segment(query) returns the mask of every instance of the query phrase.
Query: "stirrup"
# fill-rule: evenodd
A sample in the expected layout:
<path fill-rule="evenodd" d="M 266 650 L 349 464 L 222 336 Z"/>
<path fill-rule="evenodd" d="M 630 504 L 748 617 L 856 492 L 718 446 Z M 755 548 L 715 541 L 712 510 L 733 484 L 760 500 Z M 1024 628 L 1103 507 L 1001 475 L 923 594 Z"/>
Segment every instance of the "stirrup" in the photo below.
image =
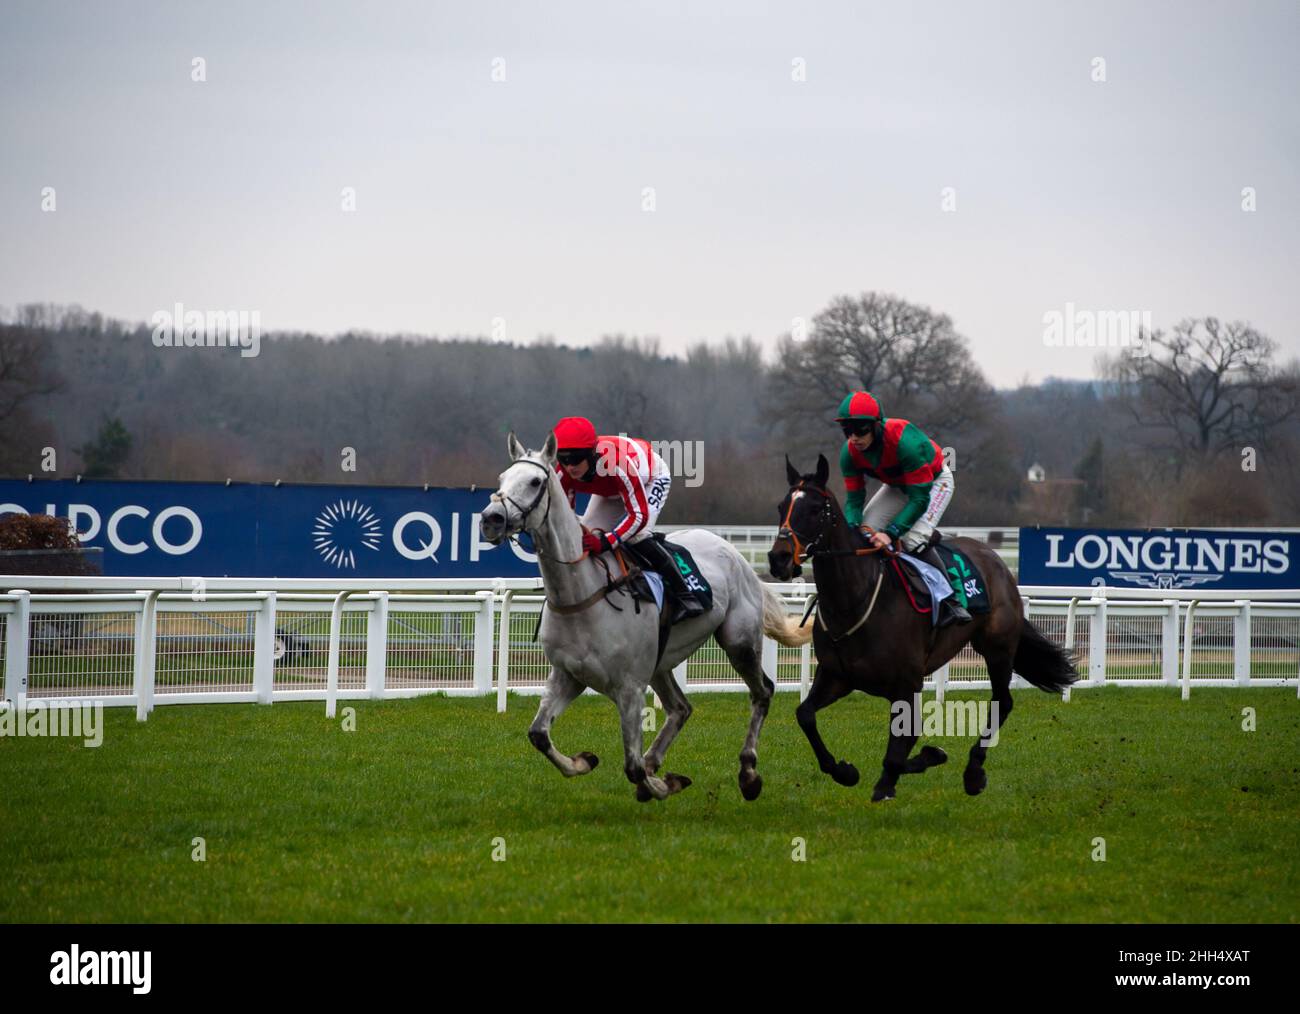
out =
<path fill-rule="evenodd" d="M 972 617 L 970 613 L 953 599 L 949 597 L 942 600 L 940 607 L 940 613 L 936 625 L 940 628 L 972 622 Z"/>
<path fill-rule="evenodd" d="M 682 619 L 692 618 L 704 614 L 706 610 L 692 591 L 687 593 L 673 596 L 674 602 L 674 612 L 671 622 L 675 623 Z"/>

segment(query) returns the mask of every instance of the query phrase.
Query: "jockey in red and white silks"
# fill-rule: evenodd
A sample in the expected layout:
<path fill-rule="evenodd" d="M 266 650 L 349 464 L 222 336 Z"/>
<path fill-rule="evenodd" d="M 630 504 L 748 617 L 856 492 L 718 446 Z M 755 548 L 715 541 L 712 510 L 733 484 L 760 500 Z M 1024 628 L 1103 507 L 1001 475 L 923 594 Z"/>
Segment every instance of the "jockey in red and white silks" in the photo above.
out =
<path fill-rule="evenodd" d="M 572 507 L 579 492 L 591 493 L 591 500 L 581 520 L 584 527 L 582 545 L 586 554 L 595 555 L 623 546 L 636 546 L 636 554 L 670 584 L 674 599 L 670 622 L 698 616 L 707 611 L 681 570 L 676 559 L 660 539 L 651 537 L 657 519 L 664 506 L 671 487 L 671 471 L 646 440 L 621 436 L 598 436 L 592 423 L 583 417 L 566 417 L 555 425 L 557 470 Z"/>
<path fill-rule="evenodd" d="M 593 494 L 581 521 L 585 528 L 605 532 L 601 537 L 590 531 L 584 535 L 584 549 L 592 553 L 599 553 L 624 543 L 635 543 L 649 538 L 671 488 L 671 474 L 668 466 L 645 440 L 623 436 L 597 435 L 591 421 L 580 417 L 569 417 L 560 420 L 555 427 L 557 442 L 557 467 L 562 485 L 574 505 L 577 493 Z"/>

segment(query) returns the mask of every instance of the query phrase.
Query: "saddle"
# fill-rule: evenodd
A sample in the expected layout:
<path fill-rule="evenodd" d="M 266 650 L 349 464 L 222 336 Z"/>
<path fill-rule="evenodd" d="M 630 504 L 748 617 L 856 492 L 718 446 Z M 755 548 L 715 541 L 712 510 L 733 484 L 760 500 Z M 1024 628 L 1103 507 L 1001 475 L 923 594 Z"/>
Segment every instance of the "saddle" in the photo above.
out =
<path fill-rule="evenodd" d="M 668 542 L 661 534 L 653 533 L 652 537 L 617 547 L 612 554 L 620 574 L 616 577 L 606 564 L 606 584 L 582 602 L 562 606 L 550 605 L 550 609 L 561 614 L 581 612 L 603 599 L 616 610 L 623 610 L 609 598 L 611 592 L 626 591 L 630 596 L 635 610 L 639 615 L 642 602 L 659 604 L 646 575 L 649 571 L 662 576 L 663 606 L 660 610 L 657 664 L 663 655 L 672 625 L 677 619 L 676 595 L 692 594 L 706 613 L 712 608 L 712 588 L 685 546 Z M 532 639 L 537 639 L 542 617 L 540 610 Z"/>
<path fill-rule="evenodd" d="M 988 613 L 991 607 L 984 577 L 970 559 L 958 549 L 942 540 L 942 533 L 936 531 L 924 548 L 913 555 L 927 562 L 934 562 L 925 558 L 931 549 L 935 551 L 957 599 L 972 615 Z M 918 614 L 930 615 L 934 606 L 929 588 L 917 569 L 900 561 L 896 556 L 889 559 L 890 568 L 912 607 Z"/>
<path fill-rule="evenodd" d="M 707 612 L 712 606 L 712 588 L 685 546 L 668 541 L 661 533 L 653 533 L 651 537 L 623 547 L 643 570 L 654 572 L 663 578 L 665 601 L 664 611 L 670 615 L 674 611 L 668 607 L 680 592 L 687 591 L 692 592 Z M 646 601 L 654 601 L 653 593 L 642 574 L 631 584 L 634 596 Z"/>
<path fill-rule="evenodd" d="M 652 533 L 652 537 L 623 547 L 643 570 L 656 573 L 662 578 L 664 602 L 660 614 L 656 668 L 665 650 L 672 626 L 677 616 L 676 595 L 686 591 L 692 593 L 707 613 L 712 606 L 712 589 L 687 549 L 679 544 L 668 542 L 660 533 Z M 629 585 L 635 599 L 652 602 L 656 600 L 643 571 L 639 571 Z"/>

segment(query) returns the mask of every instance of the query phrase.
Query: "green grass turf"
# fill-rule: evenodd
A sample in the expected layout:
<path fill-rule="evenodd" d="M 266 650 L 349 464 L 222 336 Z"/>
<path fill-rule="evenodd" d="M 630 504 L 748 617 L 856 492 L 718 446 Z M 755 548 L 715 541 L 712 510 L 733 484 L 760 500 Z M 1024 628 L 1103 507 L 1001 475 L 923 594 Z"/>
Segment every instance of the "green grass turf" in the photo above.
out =
<path fill-rule="evenodd" d="M 87 750 L 77 740 L 0 738 L 0 921 L 666 920 L 1043 921 L 1297 921 L 1300 908 L 1300 704 L 1293 690 L 1198 689 L 1183 703 L 1174 689 L 1109 689 L 1079 691 L 1069 704 L 1035 691 L 1020 691 L 1000 745 L 989 753 L 989 789 L 976 799 L 962 793 L 961 770 L 970 740 L 938 739 L 951 763 L 901 781 L 897 800 L 875 806 L 868 801 L 884 747 L 886 704 L 857 694 L 822 713 L 820 723 L 831 750 L 861 768 L 862 783 L 845 789 L 821 775 L 793 718 L 796 694 L 779 694 L 759 749 L 765 789 L 757 803 L 744 803 L 734 781 L 749 706 L 742 695 L 696 695 L 694 712 L 666 767 L 692 776 L 695 785 L 664 802 L 638 804 L 623 774 L 615 711 L 605 698 L 582 698 L 559 720 L 554 739 L 565 751 L 595 750 L 603 764 L 588 777 L 565 781 L 524 738 L 537 699 L 513 697 L 503 717 L 488 698 L 356 702 L 356 732 L 325 719 L 323 703 L 158 707 L 144 725 L 127 709 L 108 709 L 103 746 Z M 1256 708 L 1258 732 L 1242 731 L 1242 708 Z M 206 838 L 207 862 L 190 860 L 195 836 Z M 790 859 L 796 836 L 806 841 L 807 862 Z M 1095 837 L 1106 838 L 1106 862 L 1092 860 Z M 505 839 L 505 862 L 491 860 L 497 837 Z"/>

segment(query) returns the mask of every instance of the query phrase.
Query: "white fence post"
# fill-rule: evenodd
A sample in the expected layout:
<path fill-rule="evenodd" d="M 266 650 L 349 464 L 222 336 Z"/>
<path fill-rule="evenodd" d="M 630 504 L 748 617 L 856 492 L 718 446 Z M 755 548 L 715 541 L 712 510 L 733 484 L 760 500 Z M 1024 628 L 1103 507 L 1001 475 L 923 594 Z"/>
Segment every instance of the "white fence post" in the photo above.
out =
<path fill-rule="evenodd" d="M 1063 647 L 1068 656 L 1073 653 L 1074 648 L 1077 605 L 1079 600 L 1078 596 L 1072 596 L 1067 607 Z M 1062 700 L 1068 703 L 1071 699 L 1071 686 L 1066 686 L 1062 692 Z"/>
<path fill-rule="evenodd" d="M 811 684 L 811 661 L 812 649 L 811 642 L 805 642 L 800 649 L 800 701 L 806 700 L 809 693 Z"/>
<path fill-rule="evenodd" d="M 1094 599 L 1095 611 L 1090 626 L 1090 656 L 1089 673 L 1090 681 L 1098 685 L 1106 685 L 1107 626 L 1107 602 L 1104 595 Z"/>
<path fill-rule="evenodd" d="M 498 659 L 497 676 L 497 713 L 505 713 L 507 709 L 509 650 L 510 643 L 509 628 L 510 608 L 514 590 L 506 590 L 502 599 L 497 648 Z"/>
<path fill-rule="evenodd" d="M 801 646 L 800 663 L 800 701 L 806 700 L 811 688 L 811 669 L 812 647 L 811 640 Z M 808 615 L 810 602 L 814 593 L 812 587 L 805 587 L 803 598 L 800 602 L 800 617 L 802 622 L 806 616 L 806 622 L 816 624 L 815 618 Z"/>
<path fill-rule="evenodd" d="M 345 590 L 340 592 L 335 596 L 332 607 L 327 668 L 326 717 L 331 720 L 336 717 L 340 661 L 342 617 L 344 602 L 353 593 Z"/>
<path fill-rule="evenodd" d="M 475 692 L 484 696 L 490 695 L 492 688 L 492 675 L 494 596 L 493 591 L 478 591 L 479 604 L 475 614 L 474 641 L 473 683 Z"/>
<path fill-rule="evenodd" d="M 386 590 L 374 593 L 373 605 L 367 617 L 367 630 L 366 683 L 368 695 L 371 699 L 382 699 L 385 691 L 386 669 L 388 650 L 389 594 Z"/>
<path fill-rule="evenodd" d="M 255 617 L 254 656 L 254 686 L 258 702 L 264 704 L 272 704 L 274 681 L 276 605 L 278 594 L 274 591 L 258 593 L 262 598 Z"/>
<path fill-rule="evenodd" d="M 684 660 L 672 670 L 673 675 L 684 694 L 687 687 L 687 660 Z"/>
<path fill-rule="evenodd" d="M 761 658 L 761 666 L 765 673 L 769 673 L 774 685 L 777 681 L 779 656 L 777 641 L 764 636 L 762 641 Z"/>
<path fill-rule="evenodd" d="M 1237 684 L 1241 686 L 1250 685 L 1251 665 L 1251 605 L 1249 600 L 1236 600 L 1239 611 L 1234 619 L 1234 676 Z"/>
<path fill-rule="evenodd" d="M 1167 607 L 1162 623 L 1162 673 L 1166 682 L 1171 686 L 1177 686 L 1179 682 L 1179 599 L 1164 600 Z"/>
<path fill-rule="evenodd" d="M 30 592 L 23 590 L 15 590 L 10 593 L 15 597 L 14 609 L 8 619 L 6 630 L 4 694 L 16 711 L 25 711 L 29 674 L 30 600 Z"/>
<path fill-rule="evenodd" d="M 1187 701 L 1190 697 L 1190 683 L 1192 656 L 1193 618 L 1195 609 L 1200 600 L 1193 599 L 1188 604 L 1185 622 L 1183 645 L 1182 683 L 1181 698 Z"/>
<path fill-rule="evenodd" d="M 155 590 L 139 592 L 142 597 L 142 608 L 136 619 L 135 627 L 136 639 L 134 654 L 134 687 L 137 711 L 137 721 L 146 721 L 149 712 L 153 710 L 156 673 L 157 636 L 157 602 L 160 592 Z"/>

